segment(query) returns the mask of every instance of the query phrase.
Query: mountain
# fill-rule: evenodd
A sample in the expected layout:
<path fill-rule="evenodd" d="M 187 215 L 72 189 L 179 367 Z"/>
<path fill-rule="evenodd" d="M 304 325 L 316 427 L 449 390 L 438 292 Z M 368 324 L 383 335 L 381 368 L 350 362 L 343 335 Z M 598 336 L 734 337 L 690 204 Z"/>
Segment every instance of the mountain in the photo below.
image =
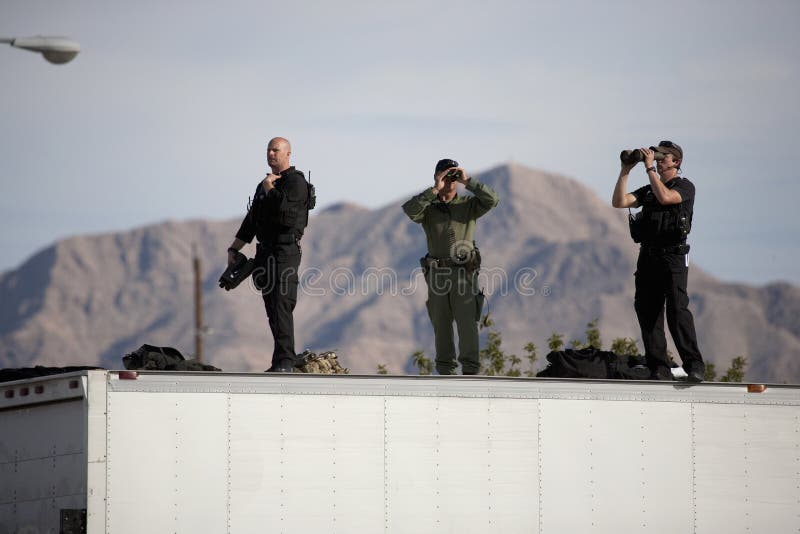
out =
<path fill-rule="evenodd" d="M 173 346 L 190 355 L 194 346 L 192 246 L 203 264 L 204 321 L 207 326 L 205 360 L 227 371 L 261 371 L 269 366 L 272 344 L 261 299 L 248 284 L 226 293 L 215 284 L 226 259 L 225 251 L 241 221 L 196 221 L 158 223 L 126 232 L 75 237 L 63 240 L 35 255 L 17 269 L 0 275 L 0 366 L 61 365 L 99 365 L 119 369 L 121 356 L 144 343 Z M 597 317 L 606 345 L 615 337 L 640 337 L 633 307 L 633 276 L 637 251 L 628 234 L 625 215 L 575 180 L 509 163 L 476 176 L 499 192 L 501 204 L 478 221 L 476 237 L 485 261 L 481 279 L 489 294 L 488 304 L 507 351 L 520 353 L 525 343 L 533 340 L 545 354 L 546 339 L 555 331 L 569 339 L 582 338 L 587 322 Z M 301 292 L 295 314 L 297 349 L 336 350 L 351 372 L 373 373 L 381 363 L 393 372 L 412 372 L 408 355 L 418 348 L 432 353 L 433 337 L 424 306 L 426 289 L 418 268 L 418 258 L 426 252 L 422 228 L 408 220 L 400 208 L 404 198 L 376 211 L 345 202 L 314 213 L 302 243 Z M 689 290 L 703 356 L 723 371 L 736 354 L 749 357 L 748 380 L 800 383 L 800 288 L 783 283 L 760 287 L 722 282 L 692 265 Z M 244 249 L 252 256 L 253 244 Z"/>

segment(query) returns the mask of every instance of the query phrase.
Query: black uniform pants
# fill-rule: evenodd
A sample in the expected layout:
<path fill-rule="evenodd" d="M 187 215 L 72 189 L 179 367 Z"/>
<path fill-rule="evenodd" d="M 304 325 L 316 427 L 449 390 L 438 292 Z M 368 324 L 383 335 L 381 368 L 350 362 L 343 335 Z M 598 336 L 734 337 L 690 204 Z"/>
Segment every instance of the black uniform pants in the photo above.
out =
<path fill-rule="evenodd" d="M 685 254 L 652 254 L 643 249 L 639 255 L 635 277 L 635 308 L 640 326 L 648 368 L 654 371 L 661 367 L 669 367 L 670 363 L 666 353 L 667 346 L 664 328 L 665 307 L 668 327 L 678 352 L 682 360 L 684 369 L 689 373 L 694 362 L 702 362 L 702 357 L 698 347 L 693 317 L 688 308 L 689 299 L 687 291 L 688 270 Z"/>
<path fill-rule="evenodd" d="M 295 357 L 293 313 L 297 300 L 298 276 L 301 253 L 299 243 L 258 246 L 256 258 L 258 267 L 253 275 L 255 284 L 261 291 L 265 306 L 269 325 L 274 341 L 272 365 L 277 365 L 282 360 L 289 359 L 293 362 Z"/>

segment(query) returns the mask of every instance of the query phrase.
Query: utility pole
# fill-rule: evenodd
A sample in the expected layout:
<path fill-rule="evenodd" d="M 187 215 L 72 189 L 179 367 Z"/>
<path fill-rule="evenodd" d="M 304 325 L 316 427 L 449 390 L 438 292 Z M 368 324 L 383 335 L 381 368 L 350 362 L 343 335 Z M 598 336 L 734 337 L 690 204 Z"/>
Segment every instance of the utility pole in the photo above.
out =
<path fill-rule="evenodd" d="M 201 264 L 197 251 L 196 244 L 192 243 L 194 275 L 194 294 L 195 316 L 195 357 L 198 362 L 203 362 L 203 327 L 202 304 L 202 287 Z"/>

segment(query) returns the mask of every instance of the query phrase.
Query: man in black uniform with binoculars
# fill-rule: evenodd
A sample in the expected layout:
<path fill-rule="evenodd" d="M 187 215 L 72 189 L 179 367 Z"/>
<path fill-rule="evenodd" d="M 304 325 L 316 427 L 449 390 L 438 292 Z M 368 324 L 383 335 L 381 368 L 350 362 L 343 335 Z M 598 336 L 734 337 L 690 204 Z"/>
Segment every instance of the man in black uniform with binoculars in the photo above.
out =
<path fill-rule="evenodd" d="M 689 380 L 700 383 L 704 377 L 705 366 L 698 347 L 693 317 L 688 308 L 689 299 L 687 291 L 689 245 L 686 238 L 691 228 L 695 188 L 689 180 L 678 175 L 684 154 L 680 146 L 670 141 L 661 141 L 658 146 L 621 152 L 621 170 L 613 194 L 612 205 L 617 208 L 643 207 L 642 212 L 630 217 L 631 233 L 634 241 L 641 244 L 635 276 L 635 308 L 640 326 L 647 364 L 654 380 L 672 380 L 664 327 L 665 306 L 667 323 Z M 648 185 L 627 193 L 628 174 L 639 161 L 643 161 L 649 181 Z"/>

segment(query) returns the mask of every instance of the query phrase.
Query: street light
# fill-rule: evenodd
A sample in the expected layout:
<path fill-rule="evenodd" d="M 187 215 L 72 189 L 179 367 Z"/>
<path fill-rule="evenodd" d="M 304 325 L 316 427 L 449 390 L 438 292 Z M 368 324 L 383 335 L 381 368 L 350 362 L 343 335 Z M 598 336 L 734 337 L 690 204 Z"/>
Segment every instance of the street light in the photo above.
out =
<path fill-rule="evenodd" d="M 56 37 L 34 36 L 36 37 L 16 38 L 0 38 L 0 43 L 7 43 L 14 47 L 20 48 L 41 53 L 48 62 L 55 64 L 63 64 L 72 60 L 80 52 L 80 44 L 65 37 Z"/>

